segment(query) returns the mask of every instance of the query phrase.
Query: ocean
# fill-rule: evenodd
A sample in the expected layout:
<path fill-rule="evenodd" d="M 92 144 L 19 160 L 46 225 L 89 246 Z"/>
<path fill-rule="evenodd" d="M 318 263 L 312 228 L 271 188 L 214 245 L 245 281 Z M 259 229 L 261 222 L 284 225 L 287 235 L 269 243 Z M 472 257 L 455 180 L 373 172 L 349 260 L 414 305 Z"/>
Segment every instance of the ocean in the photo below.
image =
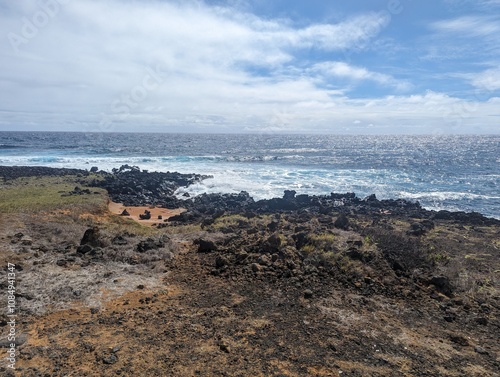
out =
<path fill-rule="evenodd" d="M 205 192 L 236 193 L 245 190 L 256 199 L 282 197 L 284 189 L 294 189 L 300 194 L 321 194 L 353 192 L 362 198 L 374 193 L 379 199 L 398 198 L 419 201 L 426 209 L 477 212 L 500 219 L 500 136 L 363 136 L 258 134 L 249 135 L 217 134 L 90 133 L 40 132 L 0 132 L 0 165 L 25 165 L 89 169 L 94 166 L 107 171 L 125 164 L 134 165 L 150 171 L 177 171 L 183 173 L 211 174 L 213 178 L 178 192 L 179 197 L 185 192 L 195 195 Z"/>

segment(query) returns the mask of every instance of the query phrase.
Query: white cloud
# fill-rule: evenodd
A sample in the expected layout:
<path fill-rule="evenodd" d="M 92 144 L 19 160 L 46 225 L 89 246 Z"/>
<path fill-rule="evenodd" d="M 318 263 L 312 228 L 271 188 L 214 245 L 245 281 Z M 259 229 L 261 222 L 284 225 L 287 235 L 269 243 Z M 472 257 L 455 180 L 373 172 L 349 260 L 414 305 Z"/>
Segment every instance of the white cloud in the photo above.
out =
<path fill-rule="evenodd" d="M 492 8 L 496 7 L 500 5 L 500 0 L 445 0 L 445 4 L 446 2 L 450 7 L 452 9 L 456 10 L 457 7 L 464 6 L 471 6 L 478 7 L 479 5 L 479 9 L 484 9 L 488 10 Z"/>
<path fill-rule="evenodd" d="M 298 31 L 298 35 L 302 45 L 317 47 L 327 50 L 348 49 L 354 47 L 360 47 L 367 43 L 385 27 L 389 23 L 390 19 L 387 14 L 371 14 L 357 17 L 339 24 L 333 25 L 314 25 Z"/>
<path fill-rule="evenodd" d="M 500 30 L 500 24 L 499 20 L 488 16 L 465 16 L 448 20 L 444 20 L 433 23 L 432 26 L 435 30 L 448 33 L 453 34 L 457 37 L 472 36 L 487 36 L 497 34 Z"/>
<path fill-rule="evenodd" d="M 426 55 L 422 56 L 422 60 L 447 61 L 454 61 L 458 63 L 470 60 L 472 58 L 479 61 L 489 60 L 498 58 L 500 51 L 500 43 L 498 37 L 500 30 L 500 17 L 493 14 L 486 15 L 482 14 L 463 16 L 451 19 L 442 20 L 431 23 L 428 27 L 434 32 L 429 36 L 423 37 L 423 48 L 427 50 Z"/>
<path fill-rule="evenodd" d="M 341 78 L 345 78 L 356 81 L 360 81 L 369 80 L 385 86 L 391 86 L 396 88 L 399 90 L 406 90 L 410 88 L 409 83 L 397 80 L 392 76 L 367 70 L 366 68 L 353 66 L 343 62 L 335 61 L 337 62 L 326 62 L 315 64 L 311 70 L 322 74 L 326 76 L 332 76 Z"/>
<path fill-rule="evenodd" d="M 352 46 L 358 47 L 376 35 L 387 22 L 386 16 L 374 13 L 358 16 L 337 24 L 314 24 L 301 28 L 294 28 L 285 20 L 267 20 L 229 8 L 207 6 L 200 2 L 153 2 L 141 3 L 129 1 L 71 1 L 52 10 L 53 15 L 39 7 L 41 3 L 34 1 L 8 3 L 8 11 L 0 16 L 0 31 L 5 35 L 10 35 L 11 46 L 4 44 L 0 66 L 0 81 L 5 89 L 0 94 L 0 101 L 4 107 L 25 121 L 32 112 L 33 122 L 43 124 L 43 120 L 53 117 L 51 123 L 67 123 L 69 116 L 91 122 L 99 122 L 103 116 L 118 122 L 158 119 L 167 123 L 173 118 L 177 123 L 184 116 L 198 112 L 200 118 L 215 119 L 208 114 L 223 114 L 233 121 L 225 109 L 228 102 L 239 101 L 247 113 L 271 103 L 300 103 L 303 99 L 325 101 L 331 93 L 317 89 L 312 79 L 297 77 L 281 77 L 275 74 L 283 64 L 294 61 L 296 50 L 313 48 L 326 51 L 347 49 Z M 150 68 L 161 65 L 161 84 L 143 93 L 142 82 L 148 78 Z M 139 100 L 127 106 L 121 103 L 134 94 Z M 39 14 L 45 14 L 48 21 L 42 25 L 36 21 Z M 158 109 L 147 116 L 143 111 L 147 109 Z M 126 106 L 130 111 L 126 115 L 123 110 Z M 258 71 L 269 71 L 270 75 Z"/>
<path fill-rule="evenodd" d="M 500 90 L 500 65 L 499 67 L 486 70 L 478 74 L 472 75 L 471 80 L 473 85 L 477 88 L 487 91 L 493 91 Z"/>
<path fill-rule="evenodd" d="M 448 71 L 433 75 L 439 80 L 457 78 L 464 80 L 461 91 L 462 96 L 471 96 L 470 89 L 467 84 L 471 84 L 475 87 L 483 90 L 494 91 L 498 84 L 495 75 L 499 70 L 491 69 L 484 72 L 477 72 L 487 66 L 499 66 L 500 42 L 498 36 L 500 32 L 500 17 L 489 10 L 487 14 L 481 13 L 435 22 L 430 26 L 434 32 L 431 36 L 425 39 L 426 54 L 420 58 L 424 60 L 432 60 Z"/>
<path fill-rule="evenodd" d="M 356 81 L 368 80 L 385 87 L 389 92 L 407 89 L 409 84 L 390 75 L 341 62 L 317 64 L 303 57 L 303 52 L 312 49 L 325 54 L 363 48 L 389 23 L 388 17 L 377 13 L 360 15 L 335 24 L 313 24 L 297 29 L 288 20 L 262 18 L 233 8 L 210 7 L 201 2 L 150 1 L 146 2 L 109 0 L 105 2 L 77 0 L 62 6 L 46 25 L 38 27 L 34 35 L 18 46 L 18 54 L 5 38 L 0 53 L 0 127 L 20 125 L 43 129 L 59 124 L 59 129 L 106 131 L 136 130 L 217 131 L 270 130 L 284 132 L 332 132 L 349 129 L 355 121 L 386 127 L 405 125 L 411 133 L 417 124 L 432 127 L 443 124 L 443 110 L 455 107 L 464 127 L 480 123 L 485 127 L 494 127 L 488 123 L 476 121 L 477 115 L 497 114 L 493 103 L 478 104 L 474 113 L 463 114 L 461 100 L 437 93 L 413 96 L 390 96 L 365 100 L 347 98 L 345 88 L 325 89 L 325 75 Z M 35 14 L 40 11 L 39 2 L 33 1 L 7 2 L 5 11 L 0 16 L 0 35 L 14 33 L 22 36 L 25 19 L 32 23 Z M 112 124 L 98 125 L 104 120 L 112 120 Z"/>

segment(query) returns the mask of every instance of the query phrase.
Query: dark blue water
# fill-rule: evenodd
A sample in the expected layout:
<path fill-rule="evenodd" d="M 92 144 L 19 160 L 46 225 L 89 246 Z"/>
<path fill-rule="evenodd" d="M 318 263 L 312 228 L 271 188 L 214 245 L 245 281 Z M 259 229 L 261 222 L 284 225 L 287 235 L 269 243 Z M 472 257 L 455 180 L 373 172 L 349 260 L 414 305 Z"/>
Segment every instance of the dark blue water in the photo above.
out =
<path fill-rule="evenodd" d="M 94 165 L 107 171 L 126 163 L 150 170 L 211 174 L 215 177 L 187 190 L 192 194 L 204 192 L 238 192 L 245 189 L 256 198 L 281 196 L 284 189 L 295 189 L 298 193 L 325 194 L 332 192 L 355 192 L 361 197 L 374 193 L 380 198 L 402 198 L 419 201 L 426 208 L 472 211 L 477 211 L 500 219 L 500 136 L 386 136 L 254 135 L 144 134 L 119 133 L 109 134 L 75 133 L 48 133 L 0 132 L 0 165 L 40 165 L 58 167 L 89 168 Z"/>

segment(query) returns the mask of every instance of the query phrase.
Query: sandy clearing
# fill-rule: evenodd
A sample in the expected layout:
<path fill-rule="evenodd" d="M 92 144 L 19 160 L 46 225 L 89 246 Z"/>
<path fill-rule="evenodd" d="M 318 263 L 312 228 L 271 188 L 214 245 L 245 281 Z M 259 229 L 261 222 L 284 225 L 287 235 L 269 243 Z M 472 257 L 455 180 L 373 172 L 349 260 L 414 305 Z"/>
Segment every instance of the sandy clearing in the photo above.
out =
<path fill-rule="evenodd" d="M 146 224 L 161 223 L 166 219 L 179 214 L 186 210 L 182 208 L 174 209 L 170 209 L 158 207 L 140 206 L 124 206 L 123 204 L 110 201 L 108 205 L 110 212 L 114 213 L 119 215 L 126 209 L 130 216 L 124 216 L 125 218 L 129 218 L 138 222 L 142 224 Z M 139 217 L 140 214 L 144 214 L 145 210 L 149 210 L 151 213 L 151 220 L 140 220 Z M 158 219 L 158 215 L 162 215 L 162 219 Z"/>

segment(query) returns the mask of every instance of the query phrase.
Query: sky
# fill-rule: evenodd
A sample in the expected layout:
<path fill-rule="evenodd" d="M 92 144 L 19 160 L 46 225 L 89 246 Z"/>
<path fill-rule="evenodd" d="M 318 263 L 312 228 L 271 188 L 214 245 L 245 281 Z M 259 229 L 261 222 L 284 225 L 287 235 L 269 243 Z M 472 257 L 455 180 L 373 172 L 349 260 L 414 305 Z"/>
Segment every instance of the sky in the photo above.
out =
<path fill-rule="evenodd" d="M 114 132 L 291 133 L 378 134 L 500 134 L 500 0 L 208 0 L 0 0 L 0 130 Z"/>

